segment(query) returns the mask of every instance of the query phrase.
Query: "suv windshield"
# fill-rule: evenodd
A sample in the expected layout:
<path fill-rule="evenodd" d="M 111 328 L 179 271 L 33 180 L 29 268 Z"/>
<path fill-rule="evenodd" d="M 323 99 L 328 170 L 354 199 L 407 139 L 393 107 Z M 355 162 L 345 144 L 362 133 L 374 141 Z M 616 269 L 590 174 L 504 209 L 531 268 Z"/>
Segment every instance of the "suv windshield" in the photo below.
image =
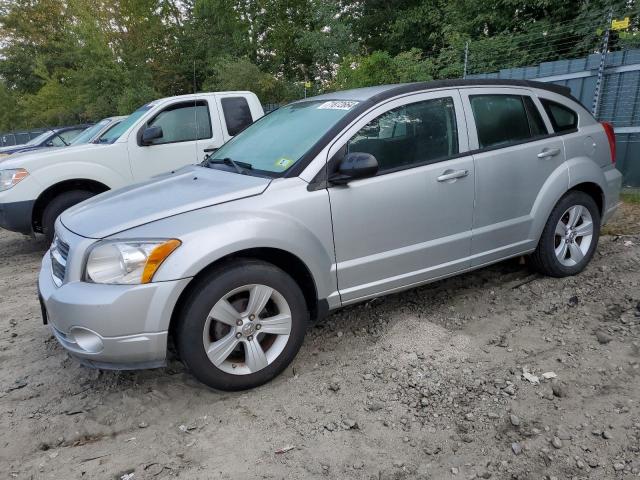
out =
<path fill-rule="evenodd" d="M 42 133 L 25 144 L 27 146 L 31 146 L 38 145 L 54 133 L 53 131 L 49 130 Z"/>
<path fill-rule="evenodd" d="M 109 123 L 110 120 L 104 119 L 84 131 L 74 139 L 70 143 L 69 145 L 76 145 L 85 144 L 89 142 L 101 129 Z"/>
<path fill-rule="evenodd" d="M 359 102 L 353 101 L 337 101 L 314 100 L 294 103 L 281 108 L 265 116 L 228 142 L 211 156 L 209 166 L 216 165 L 215 160 L 230 159 L 239 164 L 249 165 L 252 170 L 278 174 L 283 173 L 294 165 L 321 137 L 353 108 Z"/>
<path fill-rule="evenodd" d="M 136 123 L 139 118 L 143 116 L 146 112 L 152 108 L 153 104 L 147 104 L 136 110 L 120 123 L 103 134 L 95 143 L 99 143 L 112 144 L 125 132 L 133 125 Z"/>

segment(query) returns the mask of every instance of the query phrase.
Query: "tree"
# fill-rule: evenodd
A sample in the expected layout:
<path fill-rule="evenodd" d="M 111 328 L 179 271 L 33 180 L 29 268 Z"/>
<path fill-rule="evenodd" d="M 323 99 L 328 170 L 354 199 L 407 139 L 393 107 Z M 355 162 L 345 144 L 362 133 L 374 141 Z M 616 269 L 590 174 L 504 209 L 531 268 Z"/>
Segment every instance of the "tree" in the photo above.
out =
<path fill-rule="evenodd" d="M 417 49 L 413 49 L 407 52 L 401 52 L 393 58 L 389 53 L 381 51 L 374 52 L 370 55 L 358 57 L 352 57 L 345 59 L 339 67 L 334 85 L 336 89 L 356 88 L 375 85 L 432 80 L 432 63 L 422 58 L 421 52 Z"/>
<path fill-rule="evenodd" d="M 247 58 L 235 59 L 227 58 L 221 60 L 215 67 L 213 75 L 204 81 L 203 89 L 217 91 L 234 90 L 250 90 L 257 94 L 263 103 L 279 103 L 294 99 L 299 95 L 293 84 L 277 79 L 273 75 L 263 72 Z"/>
<path fill-rule="evenodd" d="M 8 89 L 4 81 L 0 81 L 0 105 L 3 105 L 0 109 L 0 131 L 8 131 L 16 129 L 20 123 L 19 117 L 17 116 L 18 108 L 17 96 Z"/>
<path fill-rule="evenodd" d="M 387 83 L 463 76 L 465 44 L 469 44 L 469 73 L 487 72 L 562 58 L 580 57 L 598 50 L 610 6 L 617 18 L 632 16 L 632 28 L 611 35 L 611 48 L 637 44 L 639 10 L 635 0 L 357 0 L 0 0 L 0 125 L 9 128 L 78 122 L 129 111 L 154 98 L 206 89 L 249 89 L 257 92 L 263 101 L 277 103 L 302 96 L 302 82 L 312 81 L 314 91 Z"/>

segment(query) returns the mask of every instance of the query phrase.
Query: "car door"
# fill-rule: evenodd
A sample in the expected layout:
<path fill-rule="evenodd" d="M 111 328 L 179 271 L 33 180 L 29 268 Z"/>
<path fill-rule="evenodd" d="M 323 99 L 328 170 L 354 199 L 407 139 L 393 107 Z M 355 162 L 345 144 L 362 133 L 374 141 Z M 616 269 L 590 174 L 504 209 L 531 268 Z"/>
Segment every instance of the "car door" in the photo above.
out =
<path fill-rule="evenodd" d="M 223 144 L 223 140 L 219 132 L 215 132 L 211 122 L 210 103 L 205 99 L 176 102 L 166 106 L 149 120 L 138 130 L 136 135 L 130 135 L 128 142 L 128 147 L 132 173 L 135 180 L 141 180 L 191 164 L 203 161 L 206 148 L 217 148 Z M 142 141 L 142 134 L 145 128 L 156 126 L 162 127 L 162 136 L 151 141 L 149 145 L 144 145 Z M 213 111 L 216 111 L 213 104 Z"/>
<path fill-rule="evenodd" d="M 468 268 L 474 195 L 474 167 L 472 157 L 467 154 L 468 147 L 459 92 L 453 90 L 418 94 L 391 101 L 370 112 L 352 126 L 332 147 L 329 153 L 332 160 L 347 153 L 364 152 L 375 155 L 380 168 L 376 176 L 352 181 L 345 186 L 329 186 L 339 290 L 343 304 L 403 288 Z"/>
<path fill-rule="evenodd" d="M 476 200 L 473 220 L 472 265 L 476 266 L 534 249 L 537 241 L 533 236 L 533 212 L 536 201 L 545 184 L 552 175 L 567 175 L 563 142 L 561 138 L 550 135 L 551 129 L 548 120 L 541 115 L 541 106 L 538 99 L 528 89 L 504 88 L 461 89 L 469 131 L 470 148 L 474 150 Z"/>

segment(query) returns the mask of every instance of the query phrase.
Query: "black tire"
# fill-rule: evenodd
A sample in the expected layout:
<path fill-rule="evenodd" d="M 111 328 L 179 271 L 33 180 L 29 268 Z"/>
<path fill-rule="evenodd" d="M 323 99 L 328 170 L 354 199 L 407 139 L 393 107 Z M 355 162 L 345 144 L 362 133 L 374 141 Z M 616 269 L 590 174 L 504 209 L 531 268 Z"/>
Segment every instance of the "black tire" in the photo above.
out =
<path fill-rule="evenodd" d="M 52 243 L 55 232 L 54 229 L 55 222 L 59 215 L 69 208 L 95 195 L 94 193 L 83 190 L 74 190 L 62 193 L 53 198 L 44 209 L 42 217 L 42 229 L 48 244 Z"/>
<path fill-rule="evenodd" d="M 558 202 L 550 214 L 536 249 L 530 257 L 530 264 L 534 270 L 546 275 L 559 278 L 578 274 L 585 268 L 593 256 L 597 247 L 600 231 L 600 224 L 601 220 L 598 206 L 591 196 L 581 191 L 568 191 Z M 556 241 L 555 228 L 561 218 L 570 207 L 578 205 L 584 207 L 589 211 L 593 224 L 593 234 L 591 244 L 581 261 L 572 266 L 563 265 L 555 255 Z"/>
<path fill-rule="evenodd" d="M 309 318 L 309 312 L 300 287 L 288 274 L 271 264 L 256 260 L 247 259 L 234 261 L 221 266 L 208 273 L 191 288 L 176 319 L 175 336 L 175 344 L 180 358 L 197 379 L 216 390 L 235 391 L 249 389 L 262 385 L 277 376 L 293 361 L 303 342 Z M 292 323 L 288 341 L 282 352 L 270 364 L 258 371 L 241 375 L 228 373 L 215 366 L 208 358 L 203 341 L 203 333 L 208 315 L 216 303 L 230 292 L 244 285 L 261 284 L 273 288 L 285 298 L 291 312 Z"/>

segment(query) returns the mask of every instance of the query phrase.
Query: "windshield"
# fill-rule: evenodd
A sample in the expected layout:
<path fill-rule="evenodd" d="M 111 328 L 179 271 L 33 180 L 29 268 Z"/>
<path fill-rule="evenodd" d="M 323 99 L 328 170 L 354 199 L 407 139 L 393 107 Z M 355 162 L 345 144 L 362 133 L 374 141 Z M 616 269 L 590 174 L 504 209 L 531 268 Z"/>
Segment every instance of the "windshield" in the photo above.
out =
<path fill-rule="evenodd" d="M 103 143 L 112 144 L 125 132 L 141 118 L 146 112 L 152 108 L 152 104 L 148 104 L 141 107 L 135 111 L 125 119 L 113 128 L 110 129 L 102 135 L 100 137 L 97 141 L 97 143 Z"/>
<path fill-rule="evenodd" d="M 39 135 L 25 144 L 25 145 L 30 146 L 38 145 L 41 143 L 51 135 L 55 132 L 50 130 L 45 132 L 44 132 Z"/>
<path fill-rule="evenodd" d="M 332 127 L 358 103 L 354 101 L 321 101 L 317 100 L 290 104 L 275 111 L 262 118 L 217 150 L 210 160 L 230 158 L 234 161 L 250 165 L 252 169 L 273 173 L 282 173 L 290 168 Z"/>
<path fill-rule="evenodd" d="M 71 140 L 70 145 L 77 145 L 89 143 L 93 138 L 97 134 L 102 130 L 102 128 L 110 123 L 110 120 L 104 119 L 92 126 L 85 130 L 72 141 Z"/>

